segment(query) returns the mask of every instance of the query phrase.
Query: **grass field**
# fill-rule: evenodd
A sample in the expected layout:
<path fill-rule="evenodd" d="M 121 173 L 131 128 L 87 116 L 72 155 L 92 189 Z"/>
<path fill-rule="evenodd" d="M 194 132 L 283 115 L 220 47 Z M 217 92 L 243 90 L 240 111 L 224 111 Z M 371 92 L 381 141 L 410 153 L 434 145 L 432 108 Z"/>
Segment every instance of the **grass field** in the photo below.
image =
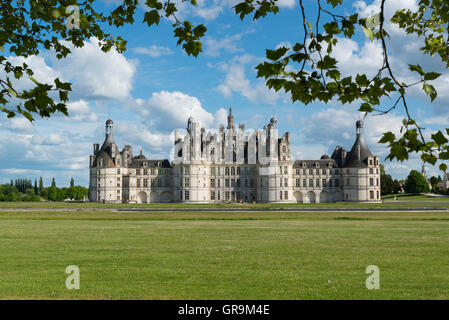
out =
<path fill-rule="evenodd" d="M 449 212 L 352 212 L 348 213 L 312 212 L 167 212 L 60 211 L 54 212 L 43 209 L 35 211 L 0 212 L 0 299 L 7 299 L 111 299 L 366 299 L 449 299 Z M 81 270 L 81 290 L 67 290 L 65 286 L 65 267 L 76 264 Z M 367 290 L 365 286 L 365 270 L 368 265 L 377 265 L 380 269 L 380 290 Z"/>

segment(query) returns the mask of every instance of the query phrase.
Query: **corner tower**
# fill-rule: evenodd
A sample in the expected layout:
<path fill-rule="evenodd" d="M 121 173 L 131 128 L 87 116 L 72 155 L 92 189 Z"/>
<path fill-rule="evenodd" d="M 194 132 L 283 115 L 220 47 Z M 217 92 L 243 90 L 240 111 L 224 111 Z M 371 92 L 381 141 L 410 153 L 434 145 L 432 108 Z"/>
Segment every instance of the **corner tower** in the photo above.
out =
<path fill-rule="evenodd" d="M 365 142 L 364 137 L 364 125 L 363 121 L 359 120 L 356 123 L 356 140 L 350 152 L 346 156 L 344 160 L 344 165 L 342 171 L 343 199 L 344 201 L 367 202 L 376 202 L 381 201 L 380 196 L 380 176 L 379 159 L 377 156 L 373 156 Z"/>

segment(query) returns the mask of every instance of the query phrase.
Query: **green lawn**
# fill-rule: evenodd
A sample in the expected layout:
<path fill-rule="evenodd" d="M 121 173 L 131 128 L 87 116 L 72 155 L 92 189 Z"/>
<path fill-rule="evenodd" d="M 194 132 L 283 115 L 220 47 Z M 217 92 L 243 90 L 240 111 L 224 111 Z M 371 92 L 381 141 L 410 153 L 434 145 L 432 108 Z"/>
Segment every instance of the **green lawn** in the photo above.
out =
<path fill-rule="evenodd" d="M 124 212 L 90 211 L 52 212 L 43 210 L 34 212 L 0 212 L 0 299 L 20 298 L 155 299 L 424 299 L 449 299 L 449 213 L 441 212 L 408 213 L 404 212 L 359 213 L 229 212 L 210 213 L 186 212 Z M 69 265 L 78 265 L 81 272 L 81 289 L 68 291 L 65 287 L 65 268 Z M 365 286 L 365 267 L 375 264 L 380 268 L 380 290 L 367 290 Z"/>

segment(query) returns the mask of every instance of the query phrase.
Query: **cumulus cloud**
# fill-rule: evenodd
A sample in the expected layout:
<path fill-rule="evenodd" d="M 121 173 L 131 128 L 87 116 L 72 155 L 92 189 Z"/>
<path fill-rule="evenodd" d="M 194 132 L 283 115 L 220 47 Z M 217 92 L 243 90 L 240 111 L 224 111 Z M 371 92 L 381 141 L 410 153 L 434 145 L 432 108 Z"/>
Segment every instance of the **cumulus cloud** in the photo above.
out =
<path fill-rule="evenodd" d="M 14 117 L 16 118 L 8 119 L 4 120 L 2 124 L 1 123 L 2 128 L 7 129 L 14 132 L 25 133 L 32 133 L 34 130 L 32 123 L 27 119 L 25 118 Z"/>
<path fill-rule="evenodd" d="M 147 55 L 154 58 L 162 56 L 171 55 L 175 54 L 174 53 L 171 49 L 163 46 L 151 45 L 153 46 L 147 47 L 135 47 L 133 51 L 139 54 L 142 54 Z"/>
<path fill-rule="evenodd" d="M 181 92 L 177 91 L 172 92 L 163 90 L 163 91 L 153 93 L 151 97 L 147 100 L 137 99 L 132 108 L 144 116 L 149 126 L 159 131 L 170 131 L 176 128 L 182 128 L 186 127 L 188 118 L 192 116 L 206 128 L 213 127 L 217 122 L 223 120 L 223 110 L 219 109 L 215 115 L 205 110 L 198 99 Z"/>
<path fill-rule="evenodd" d="M 223 96 L 228 98 L 232 96 L 234 92 L 240 94 L 252 102 L 257 103 L 263 103 L 274 104 L 281 96 L 281 94 L 267 88 L 263 80 L 259 80 L 252 84 L 247 75 L 247 70 L 248 66 L 254 67 L 257 61 L 257 60 L 254 56 L 246 54 L 241 56 L 235 57 L 228 63 L 221 63 L 217 65 L 218 70 L 222 71 L 225 75 L 224 80 L 218 85 L 217 89 Z"/>
<path fill-rule="evenodd" d="M 69 114 L 69 118 L 64 118 L 65 120 L 84 121 L 96 121 L 98 120 L 98 116 L 94 113 L 89 105 L 85 100 L 81 99 L 81 100 L 70 102 L 67 104 L 68 114 Z"/>

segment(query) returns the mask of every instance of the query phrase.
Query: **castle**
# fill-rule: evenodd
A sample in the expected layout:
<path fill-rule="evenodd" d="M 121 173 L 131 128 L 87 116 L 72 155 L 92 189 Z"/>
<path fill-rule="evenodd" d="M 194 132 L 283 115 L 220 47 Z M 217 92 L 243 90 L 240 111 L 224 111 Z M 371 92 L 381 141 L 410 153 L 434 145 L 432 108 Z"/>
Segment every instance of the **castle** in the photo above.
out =
<path fill-rule="evenodd" d="M 289 131 L 279 137 L 278 122 L 274 116 L 263 129 L 256 130 L 252 133 L 245 131 L 243 125 L 234 126 L 234 117 L 230 108 L 226 129 L 222 124 L 218 133 L 207 132 L 191 116 L 188 120 L 186 133 L 184 137 L 176 129 L 175 136 L 174 160 L 149 160 L 141 153 L 137 156 L 133 156 L 132 147 L 126 144 L 121 152 L 113 139 L 113 120 L 106 121 L 106 136 L 103 145 L 94 144 L 93 153 L 90 157 L 90 172 L 89 195 L 90 201 L 109 203 L 167 203 L 171 202 L 196 203 L 249 202 L 282 203 L 321 203 L 345 201 L 354 202 L 380 202 L 380 175 L 379 158 L 372 155 L 364 141 L 363 122 L 359 120 L 356 124 L 356 139 L 352 149 L 348 152 L 343 148 L 337 146 L 331 156 L 324 155 L 318 160 L 292 160 L 290 153 L 290 136 Z"/>

